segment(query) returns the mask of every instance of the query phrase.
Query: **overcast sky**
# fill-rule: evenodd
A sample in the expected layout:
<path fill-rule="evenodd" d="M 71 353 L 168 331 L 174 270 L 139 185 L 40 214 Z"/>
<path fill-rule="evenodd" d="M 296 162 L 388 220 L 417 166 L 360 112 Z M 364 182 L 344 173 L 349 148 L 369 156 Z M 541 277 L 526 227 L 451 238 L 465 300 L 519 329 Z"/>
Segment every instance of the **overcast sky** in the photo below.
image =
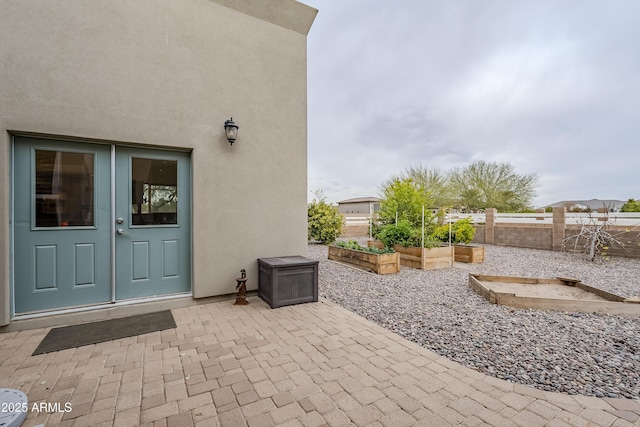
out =
<path fill-rule="evenodd" d="M 444 171 L 465 166 L 476 160 L 510 162 L 518 174 L 538 174 L 539 182 L 534 208 L 562 200 L 640 198 L 640 0 L 589 1 L 582 0 L 300 0 L 320 10 L 308 35 L 308 184 L 310 200 L 314 190 L 322 190 L 330 203 L 353 197 L 378 196 L 381 182 L 411 166 L 436 167 Z"/>

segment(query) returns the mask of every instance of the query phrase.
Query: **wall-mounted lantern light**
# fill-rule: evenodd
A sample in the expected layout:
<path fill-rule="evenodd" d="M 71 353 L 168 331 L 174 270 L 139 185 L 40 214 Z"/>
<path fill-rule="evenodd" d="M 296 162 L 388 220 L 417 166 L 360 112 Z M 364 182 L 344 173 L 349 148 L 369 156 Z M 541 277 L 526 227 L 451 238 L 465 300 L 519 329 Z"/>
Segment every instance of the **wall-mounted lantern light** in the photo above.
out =
<path fill-rule="evenodd" d="M 226 134 L 227 139 L 230 144 L 233 145 L 237 137 L 239 127 L 234 123 L 232 118 L 228 119 L 230 120 L 226 120 L 224 126 Z"/>

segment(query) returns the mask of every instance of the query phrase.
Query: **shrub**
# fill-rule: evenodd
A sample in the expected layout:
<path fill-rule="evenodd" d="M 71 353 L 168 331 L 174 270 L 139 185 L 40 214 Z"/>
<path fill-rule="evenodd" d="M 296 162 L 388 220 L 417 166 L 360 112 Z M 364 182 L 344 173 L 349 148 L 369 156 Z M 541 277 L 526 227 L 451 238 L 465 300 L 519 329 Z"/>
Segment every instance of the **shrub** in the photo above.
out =
<path fill-rule="evenodd" d="M 396 226 L 396 224 L 389 224 L 382 226 L 377 235 L 377 239 L 381 241 L 386 247 L 392 247 L 395 243 L 404 246 L 412 246 L 415 242 L 415 232 L 409 221 L 405 219 L 401 219 Z"/>
<path fill-rule="evenodd" d="M 337 208 L 330 206 L 323 198 L 315 199 L 308 205 L 308 239 L 316 240 L 324 244 L 328 244 L 333 243 L 342 232 L 343 219 Z"/>
<path fill-rule="evenodd" d="M 625 202 L 621 208 L 621 212 L 640 212 L 640 200 L 630 199 L 626 202 Z"/>
<path fill-rule="evenodd" d="M 422 232 L 421 228 L 412 227 L 408 220 L 400 220 L 397 225 L 393 224 L 389 224 L 382 227 L 376 238 L 382 242 L 387 247 L 391 247 L 395 244 L 407 247 L 420 247 L 422 236 Z M 427 248 L 440 247 L 442 242 L 433 236 L 432 228 L 434 224 L 429 224 L 425 229 L 425 238 L 422 247 Z"/>
<path fill-rule="evenodd" d="M 455 244 L 469 244 L 473 239 L 476 231 L 471 222 L 471 218 L 465 218 L 457 221 L 451 225 L 451 242 Z M 436 228 L 433 234 L 434 239 L 444 242 L 449 242 L 449 229 L 450 231 L 449 223 Z"/>
<path fill-rule="evenodd" d="M 476 230 L 473 226 L 471 218 L 467 217 L 468 218 L 461 219 L 457 221 L 453 225 L 455 226 L 454 241 L 457 243 L 469 244 L 473 239 L 475 235 Z"/>

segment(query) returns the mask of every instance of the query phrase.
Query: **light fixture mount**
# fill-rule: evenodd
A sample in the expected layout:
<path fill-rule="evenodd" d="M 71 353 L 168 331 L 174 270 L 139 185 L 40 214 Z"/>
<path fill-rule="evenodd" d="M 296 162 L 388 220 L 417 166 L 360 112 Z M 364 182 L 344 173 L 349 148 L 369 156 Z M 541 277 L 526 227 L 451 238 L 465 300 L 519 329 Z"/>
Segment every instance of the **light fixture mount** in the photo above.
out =
<path fill-rule="evenodd" d="M 235 142 L 237 137 L 239 126 L 234 123 L 232 116 L 230 119 L 225 121 L 224 127 L 226 135 L 226 137 L 228 141 L 232 146 L 234 142 Z"/>

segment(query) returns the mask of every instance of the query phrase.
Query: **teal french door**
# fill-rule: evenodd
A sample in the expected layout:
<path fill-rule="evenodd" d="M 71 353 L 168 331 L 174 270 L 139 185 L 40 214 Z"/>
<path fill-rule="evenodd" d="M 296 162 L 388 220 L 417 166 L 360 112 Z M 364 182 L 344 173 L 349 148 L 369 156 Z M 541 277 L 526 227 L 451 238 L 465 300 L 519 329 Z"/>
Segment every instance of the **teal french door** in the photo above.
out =
<path fill-rule="evenodd" d="M 13 182 L 13 222 L 14 226 L 13 287 L 14 313 L 18 314 L 111 303 L 123 300 L 189 292 L 191 288 L 190 197 L 190 159 L 187 153 L 53 140 L 15 136 L 14 141 Z"/>
<path fill-rule="evenodd" d="M 189 155 L 185 153 L 129 148 L 118 148 L 116 154 L 115 175 L 116 201 L 115 205 L 116 221 L 115 245 L 116 261 L 116 296 L 118 300 L 186 292 L 190 291 L 190 226 Z"/>
<path fill-rule="evenodd" d="M 110 259 L 110 147 L 58 141 L 52 143 L 40 139 L 16 137 L 14 147 L 13 189 L 14 199 L 14 297 L 16 313 L 47 310 L 70 306 L 92 304 L 110 301 L 111 289 L 110 265 L 102 261 Z"/>

